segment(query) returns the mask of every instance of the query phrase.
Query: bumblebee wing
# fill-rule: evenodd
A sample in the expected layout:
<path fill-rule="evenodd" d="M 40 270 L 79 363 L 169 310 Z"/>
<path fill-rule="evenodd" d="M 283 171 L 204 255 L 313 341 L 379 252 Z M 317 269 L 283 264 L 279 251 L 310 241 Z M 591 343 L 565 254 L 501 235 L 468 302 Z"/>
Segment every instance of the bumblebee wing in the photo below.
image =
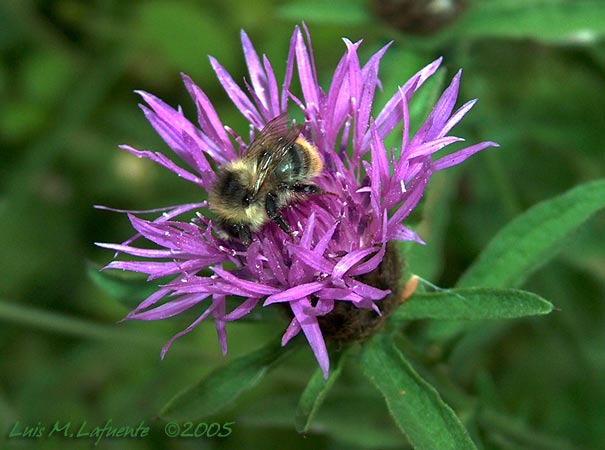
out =
<path fill-rule="evenodd" d="M 275 167 L 286 157 L 290 147 L 296 140 L 300 134 L 300 127 L 287 128 L 287 115 L 284 113 L 269 121 L 265 126 L 251 144 L 246 153 L 244 154 L 243 159 L 254 164 L 256 168 L 255 173 L 256 177 L 253 183 L 254 186 L 252 195 L 256 195 L 260 190 L 267 179 L 274 171 Z"/>
<path fill-rule="evenodd" d="M 282 113 L 267 123 L 263 129 L 259 133 L 252 142 L 243 156 L 244 159 L 251 161 L 256 161 L 260 157 L 262 153 L 276 145 L 280 137 L 284 137 L 288 132 L 287 121 L 287 117 L 286 113 Z"/>

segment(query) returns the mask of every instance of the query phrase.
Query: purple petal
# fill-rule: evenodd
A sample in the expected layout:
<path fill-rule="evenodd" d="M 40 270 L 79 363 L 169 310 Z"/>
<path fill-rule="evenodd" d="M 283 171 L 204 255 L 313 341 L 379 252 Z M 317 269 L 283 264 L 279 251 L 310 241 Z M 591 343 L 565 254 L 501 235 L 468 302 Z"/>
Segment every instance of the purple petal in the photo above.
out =
<path fill-rule="evenodd" d="M 128 320 L 130 315 L 131 314 L 148 309 L 148 308 L 156 303 L 169 293 L 172 290 L 168 288 L 161 288 L 149 296 L 140 303 L 134 310 L 130 312 L 124 320 Z"/>
<path fill-rule="evenodd" d="M 348 273 L 349 276 L 356 276 L 365 274 L 371 272 L 376 269 L 381 262 L 384 256 L 386 248 L 384 242 L 377 254 L 375 255 L 367 261 L 350 270 Z"/>
<path fill-rule="evenodd" d="M 316 317 L 305 314 L 304 309 L 311 307 L 311 305 L 308 299 L 304 298 L 290 304 L 293 312 L 309 343 L 321 369 L 323 372 L 324 378 L 327 379 L 329 370 L 329 357 L 320 327 Z"/>
<path fill-rule="evenodd" d="M 228 321 L 235 321 L 243 317 L 252 311 L 259 301 L 259 298 L 251 297 L 246 300 L 238 306 L 232 311 L 224 316 L 223 320 Z"/>
<path fill-rule="evenodd" d="M 172 206 L 165 207 L 147 210 L 127 210 L 112 208 L 102 205 L 94 205 L 94 209 L 104 210 L 121 213 L 141 214 L 145 214 L 162 212 L 171 211 L 171 212 L 165 214 L 172 214 L 171 218 L 193 209 L 199 209 L 197 208 L 207 207 L 207 202 L 203 202 L 199 203 L 194 203 L 182 205 Z"/>
<path fill-rule="evenodd" d="M 361 95 L 359 101 L 358 113 L 355 121 L 354 144 L 354 148 L 361 148 L 363 139 L 367 130 L 376 87 L 379 83 L 378 76 L 378 70 L 381 58 L 392 43 L 391 42 L 384 46 L 376 53 L 371 57 L 362 70 L 362 86 Z"/>
<path fill-rule="evenodd" d="M 313 114 L 319 108 L 319 90 L 313 65 L 301 32 L 298 28 L 295 32 L 297 36 L 295 48 L 297 65 L 301 87 L 306 104 L 306 109 Z"/>
<path fill-rule="evenodd" d="M 298 40 L 299 28 L 296 26 L 291 38 L 286 66 L 283 85 L 282 84 L 281 106 L 280 111 L 286 111 L 287 109 L 288 99 L 291 94 L 290 94 L 289 90 L 291 82 L 294 69 L 294 62 L 296 50 L 296 44 Z"/>
<path fill-rule="evenodd" d="M 131 255 L 136 256 L 151 258 L 171 258 L 182 257 L 183 253 L 178 251 L 172 250 L 144 249 L 124 245 L 105 243 L 95 243 L 95 245 L 104 248 L 116 250 L 117 252 L 126 253 Z"/>
<path fill-rule="evenodd" d="M 250 85 L 248 81 L 244 79 L 244 85 L 248 93 L 255 104 L 257 109 L 262 117 L 267 121 L 273 118 L 270 114 L 269 110 L 265 107 L 263 103 L 264 101 L 261 97 L 262 92 L 260 93 L 255 90 L 253 86 Z"/>
<path fill-rule="evenodd" d="M 411 187 L 406 193 L 407 197 L 403 204 L 399 207 L 389 220 L 388 224 L 388 228 L 403 221 L 404 218 L 408 216 L 418 203 L 424 193 L 429 180 L 431 173 L 427 170 L 413 182 Z"/>
<path fill-rule="evenodd" d="M 346 277 L 345 280 L 350 288 L 357 294 L 368 299 L 375 300 L 381 300 L 391 292 L 389 289 L 383 290 L 364 283 L 358 280 Z"/>
<path fill-rule="evenodd" d="M 219 81 L 232 101 L 240 111 L 244 117 L 258 129 L 262 129 L 265 123 L 258 111 L 239 86 L 234 81 L 227 71 L 221 66 L 215 58 L 209 57 L 211 65 L 215 72 Z"/>
<path fill-rule="evenodd" d="M 336 229 L 340 222 L 335 222 L 321 238 L 318 242 L 313 249 L 313 253 L 319 257 L 323 256 L 323 255 L 333 236 Z M 332 271 L 330 270 L 325 271 L 326 273 Z"/>
<path fill-rule="evenodd" d="M 218 307 L 218 303 L 213 302 L 211 306 L 199 317 L 184 330 L 178 333 L 169 340 L 164 346 L 161 351 L 161 359 L 163 359 L 173 342 L 177 339 L 190 332 L 202 322 L 209 314 L 213 312 L 214 309 Z"/>
<path fill-rule="evenodd" d="M 458 94 L 461 75 L 461 71 L 458 71 L 447 88 L 443 93 L 427 119 L 418 132 L 412 141 L 412 144 L 419 142 L 423 142 L 434 139 L 439 135 L 450 115 L 455 104 Z"/>
<path fill-rule="evenodd" d="M 263 67 L 256 51 L 245 31 L 241 30 L 240 34 L 244 55 L 250 76 L 250 80 L 253 88 L 257 94 L 264 108 L 268 110 L 270 106 L 267 96 L 262 94 L 267 94 L 267 80 L 264 73 Z"/>
<path fill-rule="evenodd" d="M 335 265 L 331 275 L 337 280 L 342 278 L 348 270 L 364 258 L 378 250 L 377 248 L 371 247 L 373 248 L 368 248 L 351 252 L 342 257 L 339 262 Z"/>
<path fill-rule="evenodd" d="M 216 303 L 216 307 L 213 312 L 213 316 L 217 333 L 217 336 L 223 357 L 227 354 L 227 346 L 226 323 L 224 319 L 226 307 L 225 296 L 215 295 L 213 298 L 213 304 Z"/>
<path fill-rule="evenodd" d="M 323 298 L 318 300 L 315 307 L 309 307 L 303 308 L 305 314 L 313 316 L 323 316 L 331 312 L 334 308 L 334 299 Z"/>
<path fill-rule="evenodd" d="M 315 213 L 313 212 L 310 216 L 302 235 L 300 242 L 300 246 L 306 249 L 310 249 L 311 245 L 311 241 L 313 236 L 313 232 L 315 227 Z"/>
<path fill-rule="evenodd" d="M 459 164 L 465 160 L 472 155 L 486 148 L 491 147 L 499 147 L 499 144 L 495 143 L 496 142 L 487 141 L 470 146 L 446 156 L 436 161 L 433 165 L 434 171 L 442 170 L 449 167 Z"/>
<path fill-rule="evenodd" d="M 357 53 L 357 50 L 362 41 L 354 43 L 345 38 L 343 40 L 347 48 L 347 55 L 346 53 L 347 63 L 348 85 L 349 85 L 348 94 L 351 111 L 353 117 L 357 118 L 357 114 L 361 95 L 362 85 L 360 64 Z"/>
<path fill-rule="evenodd" d="M 185 311 L 195 306 L 210 296 L 207 294 L 194 294 L 185 296 L 175 300 L 172 300 L 155 308 L 140 312 L 134 312 L 134 311 L 127 315 L 128 320 L 129 319 L 150 321 L 155 320 L 161 320 L 172 317 Z"/>
<path fill-rule="evenodd" d="M 422 156 L 429 156 L 434 153 L 451 144 L 457 142 L 464 141 L 464 139 L 451 136 L 453 137 L 444 137 L 427 142 L 415 145 L 411 144 L 408 148 L 409 154 L 405 156 L 410 159 Z"/>
<path fill-rule="evenodd" d="M 269 102 L 269 109 L 271 117 L 275 117 L 279 115 L 282 111 L 279 104 L 280 97 L 276 79 L 275 75 L 269 60 L 264 54 L 263 57 L 263 63 L 265 70 L 267 74 L 268 92 Z"/>
<path fill-rule="evenodd" d="M 266 239 L 263 242 L 263 246 L 265 254 L 267 258 L 267 264 L 269 268 L 274 275 L 278 282 L 282 285 L 287 285 L 287 280 L 286 273 L 287 267 L 283 259 L 281 252 L 277 250 L 275 245 L 273 245 L 273 242 Z"/>
<path fill-rule="evenodd" d="M 186 170 L 179 167 L 164 155 L 158 152 L 154 152 L 143 150 L 137 150 L 127 145 L 121 145 L 120 148 L 129 152 L 138 158 L 147 158 L 172 171 L 178 175 L 178 176 L 201 186 L 206 187 L 204 182 L 199 178 Z"/>
<path fill-rule="evenodd" d="M 286 330 L 286 331 L 283 336 L 281 341 L 281 345 L 284 346 L 294 337 L 300 332 L 302 328 L 301 327 L 298 321 L 295 316 L 291 321 Z"/>
<path fill-rule="evenodd" d="M 186 149 L 194 160 L 199 173 L 201 174 L 202 185 L 206 190 L 210 190 L 216 179 L 216 175 L 212 167 L 208 161 L 205 155 L 201 150 L 203 150 L 210 154 L 211 153 L 207 151 L 212 148 L 209 145 L 207 148 L 201 149 L 193 138 L 188 133 L 182 133 L 182 141 Z M 212 155 L 216 155 L 219 152 L 213 152 Z M 214 161 L 221 161 L 220 157 Z M 219 151 L 223 151 L 222 147 Z"/>
<path fill-rule="evenodd" d="M 351 288 L 326 288 L 317 292 L 316 296 L 321 299 L 345 300 L 347 301 L 358 300 L 362 298 L 359 295 L 353 292 Z"/>
<path fill-rule="evenodd" d="M 385 138 L 399 122 L 401 117 L 399 109 L 402 97 L 402 95 L 409 100 L 409 99 L 427 79 L 435 73 L 441 63 L 442 58 L 439 58 L 421 70 L 408 80 L 402 88 L 389 100 L 376 119 L 376 123 L 380 137 Z M 363 148 L 367 148 L 370 137 L 368 132 L 364 139 Z"/>
<path fill-rule="evenodd" d="M 203 162 L 199 165 L 203 158 L 196 156 L 203 151 L 211 155 L 216 154 L 212 149 L 213 145 L 210 139 L 196 128 L 190 121 L 185 118 L 180 110 L 176 111 L 156 97 L 143 91 L 136 91 L 151 107 L 153 111 L 142 105 L 140 106 L 146 117 L 153 127 L 175 153 L 184 161 L 201 174 L 206 171 L 206 166 Z M 189 136 L 192 143 L 187 144 L 183 140 L 183 136 Z"/>
<path fill-rule="evenodd" d="M 194 127 L 181 113 L 177 111 L 155 96 L 144 91 L 134 91 L 143 98 L 152 109 L 150 109 L 140 104 L 140 106 L 146 117 L 153 127 L 173 151 L 183 160 L 194 167 L 194 162 L 190 155 L 182 148 L 180 136 L 182 130 L 186 130 L 193 131 Z"/>
<path fill-rule="evenodd" d="M 381 187 L 387 190 L 390 183 L 389 164 L 387 158 L 387 153 L 383 142 L 379 137 L 374 123 L 372 120 L 370 124 L 370 129 L 372 137 L 371 146 L 371 158 L 372 162 L 371 179 L 372 196 L 375 201 L 378 202 L 378 200 L 383 198 Z M 377 205 L 373 207 L 377 212 Z"/>
<path fill-rule="evenodd" d="M 328 260 L 312 251 L 299 246 L 294 245 L 290 245 L 288 248 L 294 255 L 304 263 L 313 269 L 317 270 L 324 273 L 331 273 L 334 266 L 334 264 L 328 261 Z"/>
<path fill-rule="evenodd" d="M 349 89 L 348 78 L 346 77 L 348 66 L 348 53 L 346 53 L 339 62 L 334 72 L 330 88 L 328 92 L 324 116 L 330 118 L 329 126 L 325 131 L 325 135 L 326 141 L 324 142 L 325 148 L 333 148 L 337 136 L 342 124 L 346 117 L 349 110 L 350 103 L 349 98 Z M 315 130 L 317 134 L 321 134 L 321 130 Z"/>
<path fill-rule="evenodd" d="M 325 287 L 325 283 L 319 282 L 303 283 L 296 286 L 268 297 L 263 304 L 263 306 L 267 306 L 273 303 L 282 302 L 288 302 L 295 301 L 308 296 L 320 290 Z"/>
<path fill-rule="evenodd" d="M 424 82 L 434 74 L 441 64 L 443 57 L 439 57 L 439 58 L 429 64 L 419 71 L 410 79 L 406 82 L 402 88 L 404 92 L 408 92 L 415 93 L 424 83 Z"/>
<path fill-rule="evenodd" d="M 443 127 L 438 137 L 444 136 L 459 122 L 474 105 L 477 101 L 477 99 L 474 99 L 467 102 L 454 113 Z"/>
<path fill-rule="evenodd" d="M 263 266 L 263 262 L 266 258 L 260 254 L 260 249 L 261 245 L 260 241 L 255 241 L 247 248 L 246 261 L 246 266 L 251 273 L 254 278 L 261 280 L 264 276 Z"/>
<path fill-rule="evenodd" d="M 196 105 L 198 114 L 198 121 L 205 134 L 211 139 L 215 146 L 209 146 L 208 152 L 213 159 L 220 163 L 224 163 L 235 158 L 236 154 L 233 145 L 226 132 L 224 126 L 217 113 L 212 103 L 202 89 L 197 86 L 187 75 L 182 74 L 183 81 L 190 95 L 193 99 Z"/>
<path fill-rule="evenodd" d="M 178 234 L 180 236 L 182 232 L 171 228 L 169 224 L 165 222 L 160 223 L 158 222 L 150 222 L 128 213 L 128 217 L 134 229 L 140 233 L 149 240 L 160 246 L 170 249 L 179 250 L 180 248 L 175 238 Z"/>
<path fill-rule="evenodd" d="M 236 276 L 232 273 L 218 267 L 212 267 L 211 270 L 218 276 L 244 291 L 250 292 L 247 296 L 262 295 L 271 295 L 280 292 L 280 290 L 276 288 L 251 281 L 244 280 Z"/>
<path fill-rule="evenodd" d="M 204 268 L 209 264 L 205 261 L 191 260 L 192 261 L 180 262 L 162 262 L 146 261 L 142 262 L 134 261 L 114 261 L 108 264 L 104 269 L 118 269 L 140 273 L 144 273 L 150 276 L 146 279 L 149 281 L 166 276 L 192 271 L 196 271 Z"/>
<path fill-rule="evenodd" d="M 223 281 L 221 279 L 209 278 L 201 278 L 201 279 L 188 283 L 184 283 L 176 290 L 180 294 L 202 291 L 228 296 L 253 297 L 260 296 L 251 292 L 249 289 L 245 289 L 232 283 Z"/>
<path fill-rule="evenodd" d="M 386 238 L 390 240 L 412 241 L 424 245 L 425 243 L 416 232 L 400 224 L 393 224 L 389 229 Z"/>
<path fill-rule="evenodd" d="M 405 155 L 410 141 L 409 132 L 410 134 L 410 122 L 409 105 L 408 100 L 403 90 L 399 87 L 398 91 L 401 102 L 402 126 L 402 132 L 401 155 Z"/>

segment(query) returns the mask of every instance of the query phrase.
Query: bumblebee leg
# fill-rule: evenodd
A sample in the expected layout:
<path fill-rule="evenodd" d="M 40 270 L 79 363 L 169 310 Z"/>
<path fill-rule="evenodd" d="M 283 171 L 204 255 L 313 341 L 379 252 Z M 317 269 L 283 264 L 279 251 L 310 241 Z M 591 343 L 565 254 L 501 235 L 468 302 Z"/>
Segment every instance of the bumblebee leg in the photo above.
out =
<path fill-rule="evenodd" d="M 223 221 L 219 221 L 218 224 L 219 228 L 227 235 L 225 237 L 232 239 L 238 239 L 245 247 L 249 246 L 252 240 L 251 237 L 251 233 L 250 229 L 248 225 L 235 223 L 230 223 Z"/>
<path fill-rule="evenodd" d="M 239 225 L 231 223 L 229 223 L 225 221 L 218 221 L 217 223 L 218 227 L 222 231 L 230 238 L 238 238 L 239 236 Z"/>
<path fill-rule="evenodd" d="M 276 223 L 285 233 L 290 234 L 291 232 L 289 227 L 278 213 L 277 209 L 276 198 L 275 194 L 269 192 L 266 197 L 265 202 L 265 207 L 268 217 Z"/>
<path fill-rule="evenodd" d="M 248 225 L 239 225 L 238 228 L 238 236 L 240 241 L 244 246 L 248 247 L 251 243 L 252 239 L 251 238 L 251 233 L 250 229 Z"/>

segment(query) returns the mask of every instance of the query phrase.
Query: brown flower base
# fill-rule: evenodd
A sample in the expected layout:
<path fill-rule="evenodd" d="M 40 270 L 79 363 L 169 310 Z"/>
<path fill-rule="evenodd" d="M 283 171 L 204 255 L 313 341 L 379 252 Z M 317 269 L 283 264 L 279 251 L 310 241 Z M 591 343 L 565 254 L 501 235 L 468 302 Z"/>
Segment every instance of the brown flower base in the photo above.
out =
<path fill-rule="evenodd" d="M 378 315 L 373 309 L 357 309 L 352 303 L 343 301 L 336 301 L 333 310 L 327 315 L 317 318 L 324 337 L 328 340 L 340 344 L 364 340 L 375 333 L 381 326 L 389 315 L 401 301 L 401 283 L 403 272 L 403 264 L 394 243 L 389 243 L 382 262 L 374 271 L 359 278 L 360 281 L 380 289 L 390 289 L 392 293 L 377 303 L 382 315 Z"/>

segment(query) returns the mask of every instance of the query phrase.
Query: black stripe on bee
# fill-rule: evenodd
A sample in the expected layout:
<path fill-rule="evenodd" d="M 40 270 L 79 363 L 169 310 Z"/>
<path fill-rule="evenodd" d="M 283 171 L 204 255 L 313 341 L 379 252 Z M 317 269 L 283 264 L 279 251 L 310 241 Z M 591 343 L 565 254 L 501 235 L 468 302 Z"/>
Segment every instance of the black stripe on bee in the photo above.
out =
<path fill-rule="evenodd" d="M 219 178 L 218 176 L 216 188 L 218 192 L 225 196 L 232 198 L 241 198 L 242 203 L 247 196 L 247 190 L 245 186 L 241 184 L 238 175 L 234 172 L 224 172 Z"/>

